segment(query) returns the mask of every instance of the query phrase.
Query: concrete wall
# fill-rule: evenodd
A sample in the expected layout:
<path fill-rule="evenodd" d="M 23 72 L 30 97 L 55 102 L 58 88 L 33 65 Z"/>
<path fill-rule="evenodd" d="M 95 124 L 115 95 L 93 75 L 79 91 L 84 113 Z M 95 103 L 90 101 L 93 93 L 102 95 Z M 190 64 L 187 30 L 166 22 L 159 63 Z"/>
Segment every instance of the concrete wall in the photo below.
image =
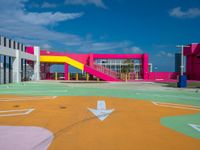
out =
<path fill-rule="evenodd" d="M 0 37 L 0 53 L 1 57 L 0 76 L 0 82 L 1 84 L 4 83 L 4 79 L 5 77 L 6 81 L 5 83 L 14 82 L 21 82 L 21 61 L 23 59 L 30 60 L 39 63 L 38 56 L 31 54 L 25 52 L 25 45 L 23 44 L 1 36 Z M 4 60 L 3 57 L 6 56 L 6 66 L 3 65 Z M 9 71 L 9 58 L 11 58 L 10 69 Z M 4 69 L 6 72 L 5 76 L 4 74 Z M 35 80 L 38 80 L 38 78 L 35 78 Z M 35 71 L 35 73 L 36 73 L 38 74 L 39 73 Z M 39 70 L 38 67 L 37 70 Z M 9 80 L 10 78 L 10 82 Z"/>

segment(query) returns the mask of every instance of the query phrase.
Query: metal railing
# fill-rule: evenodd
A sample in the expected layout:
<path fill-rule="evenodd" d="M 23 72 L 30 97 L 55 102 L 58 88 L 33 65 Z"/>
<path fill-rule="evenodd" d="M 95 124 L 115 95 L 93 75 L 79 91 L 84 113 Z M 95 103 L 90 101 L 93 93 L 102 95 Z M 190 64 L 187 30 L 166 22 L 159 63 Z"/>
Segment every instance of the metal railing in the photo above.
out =
<path fill-rule="evenodd" d="M 102 65 L 94 64 L 94 67 L 93 68 L 98 71 L 110 76 L 117 79 L 118 77 L 118 73 L 117 72 L 103 66 Z"/>

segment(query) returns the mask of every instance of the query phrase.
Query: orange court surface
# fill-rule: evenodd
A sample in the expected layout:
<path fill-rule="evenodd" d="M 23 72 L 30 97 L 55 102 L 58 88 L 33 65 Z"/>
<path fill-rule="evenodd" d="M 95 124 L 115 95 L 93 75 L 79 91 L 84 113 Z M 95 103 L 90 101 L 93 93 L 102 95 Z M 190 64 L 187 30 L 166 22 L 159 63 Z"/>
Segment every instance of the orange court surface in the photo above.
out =
<path fill-rule="evenodd" d="M 185 115 L 191 115 L 199 113 L 200 111 L 199 107 L 184 105 L 176 105 L 153 103 L 150 101 L 146 101 L 127 98 L 118 98 L 99 96 L 32 96 L 0 95 L 0 126 L 31 127 L 40 127 L 53 134 L 50 140 L 48 136 L 44 138 L 39 142 L 36 142 L 32 149 L 45 149 L 40 147 L 40 145 L 47 144 L 46 149 L 51 150 L 134 150 L 196 150 L 200 148 L 200 140 L 176 131 L 162 125 L 160 119 L 165 117 Z M 103 105 L 106 104 L 106 109 L 113 110 L 107 114 L 102 114 L 107 117 L 102 119 L 94 115 L 91 110 L 98 109 L 97 103 L 104 101 Z M 10 145 L 3 144 L 0 140 L 1 150 L 12 145 L 12 141 L 7 141 Z M 17 133 L 14 135 L 20 139 L 20 134 Z M 23 145 L 13 145 L 16 147 L 25 145 L 28 143 L 23 143 Z M 104 106 L 99 106 L 99 109 L 103 109 Z"/>

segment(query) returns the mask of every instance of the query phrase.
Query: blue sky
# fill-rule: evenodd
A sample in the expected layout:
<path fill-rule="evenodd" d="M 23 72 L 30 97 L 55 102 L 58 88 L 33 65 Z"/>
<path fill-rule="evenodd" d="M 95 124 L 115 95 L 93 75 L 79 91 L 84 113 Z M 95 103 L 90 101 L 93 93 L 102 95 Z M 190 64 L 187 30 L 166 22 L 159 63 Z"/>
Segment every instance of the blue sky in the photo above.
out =
<path fill-rule="evenodd" d="M 148 53 L 150 57 L 150 62 L 152 62 L 154 66 L 157 66 L 159 71 L 174 71 L 174 53 L 178 51 L 175 46 L 178 44 L 187 44 L 200 42 L 200 0 L 164 0 L 160 1 L 156 0 L 75 0 L 18 0 L 0 0 L 0 34 L 10 37 L 29 45 L 38 45 L 46 49 L 58 51 L 62 51 L 82 53 L 87 53 L 91 52 L 96 53 Z"/>

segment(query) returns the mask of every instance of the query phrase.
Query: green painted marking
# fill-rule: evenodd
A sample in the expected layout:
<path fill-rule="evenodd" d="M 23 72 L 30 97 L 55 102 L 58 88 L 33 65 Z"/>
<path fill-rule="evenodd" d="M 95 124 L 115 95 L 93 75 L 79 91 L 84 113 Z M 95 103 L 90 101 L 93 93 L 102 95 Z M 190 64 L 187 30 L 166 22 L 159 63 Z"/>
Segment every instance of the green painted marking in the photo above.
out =
<path fill-rule="evenodd" d="M 200 132 L 193 128 L 188 124 L 191 124 L 200 125 L 200 114 L 194 114 L 196 115 L 192 115 L 178 116 L 162 118 L 161 120 L 161 124 L 167 127 L 176 131 L 184 134 L 191 137 L 195 138 L 200 139 Z"/>
<path fill-rule="evenodd" d="M 166 88 L 168 89 L 158 87 L 148 88 L 149 89 L 142 88 L 138 85 L 126 84 L 127 83 L 121 84 L 111 84 L 105 83 L 107 84 L 101 83 L 100 84 L 96 83 L 89 84 L 87 83 L 80 84 L 74 83 L 36 83 L 32 82 L 34 83 L 22 83 L 16 84 L 0 85 L 0 94 L 12 94 L 19 95 L 42 96 L 104 96 L 124 98 L 133 98 L 142 100 L 146 100 L 160 102 L 165 102 L 191 105 L 200 106 L 200 92 L 198 93 L 193 92 L 195 91 L 189 91 L 176 89 L 170 88 L 172 89 Z"/>

